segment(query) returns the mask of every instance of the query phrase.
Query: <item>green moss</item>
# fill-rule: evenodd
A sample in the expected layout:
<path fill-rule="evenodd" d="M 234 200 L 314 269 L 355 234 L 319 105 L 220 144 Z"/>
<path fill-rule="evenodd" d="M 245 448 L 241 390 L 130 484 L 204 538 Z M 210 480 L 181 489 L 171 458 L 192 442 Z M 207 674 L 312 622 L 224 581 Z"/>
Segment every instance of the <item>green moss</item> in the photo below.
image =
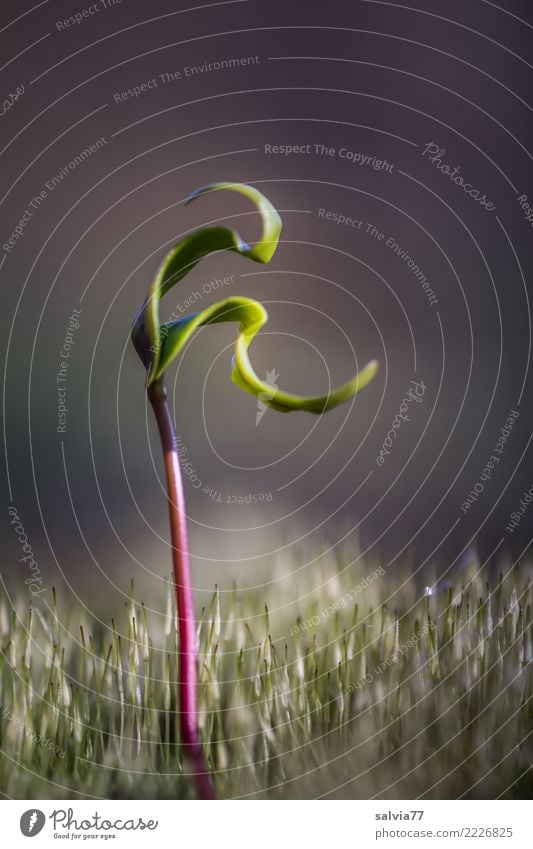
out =
<path fill-rule="evenodd" d="M 522 798 L 531 796 L 532 669 L 532 615 L 531 570 L 523 565 L 487 587 L 475 561 L 457 586 L 427 596 L 410 578 L 392 593 L 390 576 L 378 567 L 343 568 L 322 564 L 262 589 L 215 593 L 199 624 L 201 663 L 200 710 L 207 757 L 220 796 L 282 797 L 423 798 Z M 106 631 L 77 609 L 29 613 L 21 600 L 12 611 L 7 596 L 0 596 L 0 745 L 0 790 L 12 798 L 112 797 L 187 798 L 194 794 L 181 759 L 175 711 L 176 673 L 176 634 L 171 592 L 166 616 L 148 615 L 132 596 L 130 605 Z"/>

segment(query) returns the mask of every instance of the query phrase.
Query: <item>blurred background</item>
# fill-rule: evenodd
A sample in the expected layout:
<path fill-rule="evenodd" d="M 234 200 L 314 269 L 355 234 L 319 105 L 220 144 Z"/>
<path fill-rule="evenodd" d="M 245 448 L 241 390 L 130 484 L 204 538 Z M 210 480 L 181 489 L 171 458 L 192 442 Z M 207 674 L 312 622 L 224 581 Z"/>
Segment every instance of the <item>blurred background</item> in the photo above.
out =
<path fill-rule="evenodd" d="M 533 244 L 525 203 L 533 203 L 530 86 L 532 48 L 529 4 L 435 2 L 407 8 L 395 3 L 330 1 L 327 5 L 240 0 L 189 7 L 167 0 L 87 4 L 54 0 L 26 7 L 8 0 L 2 4 L 2 235 L 3 480 L 4 502 L 2 577 L 13 588 L 27 575 L 7 508 L 15 505 L 43 579 L 43 602 L 51 586 L 61 586 L 91 609 L 105 612 L 126 599 L 133 578 L 145 599 L 159 610 L 170 565 L 166 507 L 157 434 L 145 398 L 143 369 L 129 341 L 130 325 L 163 255 L 184 234 L 209 222 L 228 223 L 250 242 L 259 235 L 259 218 L 241 196 L 220 192 L 183 206 L 196 187 L 219 180 L 251 183 L 267 195 L 283 216 L 283 232 L 278 252 L 267 267 L 228 253 L 207 257 L 161 303 L 161 320 L 194 311 L 229 295 L 248 295 L 265 303 L 270 320 L 250 350 L 256 371 L 284 388 L 301 394 L 326 392 L 375 357 L 380 363 L 379 375 L 354 401 L 322 417 L 266 411 L 229 381 L 236 329 L 227 324 L 201 329 L 167 379 L 184 465 L 195 586 L 199 606 L 215 586 L 263 585 L 266 600 L 277 580 L 343 548 L 343 570 L 356 561 L 383 565 L 392 587 L 398 574 L 415 573 L 421 586 L 447 580 L 478 550 L 482 561 L 526 556 L 533 512 L 508 527 L 532 481 L 530 274 Z M 406 396 L 408 409 L 381 465 L 377 461 Z"/>

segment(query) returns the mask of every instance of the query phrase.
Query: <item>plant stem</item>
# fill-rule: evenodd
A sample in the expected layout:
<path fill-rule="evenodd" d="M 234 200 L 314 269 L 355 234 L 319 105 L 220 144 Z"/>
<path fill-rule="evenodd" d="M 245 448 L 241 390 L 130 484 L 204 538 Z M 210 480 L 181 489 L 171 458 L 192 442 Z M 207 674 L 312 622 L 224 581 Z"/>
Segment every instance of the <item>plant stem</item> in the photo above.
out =
<path fill-rule="evenodd" d="M 182 480 L 173 421 L 168 407 L 166 390 L 161 380 L 149 385 L 147 392 L 157 422 L 163 450 L 167 489 L 171 535 L 173 570 L 179 631 L 178 668 L 178 684 L 180 728 L 185 755 L 193 767 L 198 796 L 203 799 L 214 799 L 215 795 L 211 777 L 206 766 L 199 733 L 197 696 L 198 676 L 198 653 L 194 605 L 192 592 L 185 504 Z"/>

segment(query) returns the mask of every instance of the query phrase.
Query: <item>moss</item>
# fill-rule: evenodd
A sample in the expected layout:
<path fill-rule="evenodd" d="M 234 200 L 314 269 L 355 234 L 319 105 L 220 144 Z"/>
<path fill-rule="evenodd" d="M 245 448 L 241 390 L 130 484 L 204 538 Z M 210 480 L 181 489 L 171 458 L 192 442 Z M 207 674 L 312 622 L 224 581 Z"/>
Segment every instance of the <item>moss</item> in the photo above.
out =
<path fill-rule="evenodd" d="M 206 754 L 220 797 L 237 797 L 459 798 L 525 798 L 531 795 L 532 670 L 531 569 L 522 565 L 487 586 L 476 561 L 458 584 L 427 595 L 409 579 L 392 593 L 390 576 L 378 567 L 341 567 L 338 562 L 319 565 L 263 589 L 215 593 L 200 622 L 200 716 Z M 135 598 L 107 631 L 78 609 L 28 613 L 21 601 L 11 610 L 7 596 L 0 596 L 1 661 L 0 672 L 0 790 L 11 798 L 188 798 L 195 794 L 181 757 L 176 714 L 176 632 L 171 588 L 166 616 L 148 614 Z M 291 597 L 303 598 L 300 606 L 286 602 Z"/>

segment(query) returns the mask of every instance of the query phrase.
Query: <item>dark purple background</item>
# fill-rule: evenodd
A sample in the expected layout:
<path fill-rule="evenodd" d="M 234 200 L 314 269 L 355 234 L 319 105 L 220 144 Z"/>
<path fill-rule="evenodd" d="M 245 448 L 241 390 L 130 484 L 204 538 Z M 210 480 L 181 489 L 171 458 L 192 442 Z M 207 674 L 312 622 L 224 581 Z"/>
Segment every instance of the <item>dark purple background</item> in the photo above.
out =
<path fill-rule="evenodd" d="M 233 326 L 206 328 L 192 343 L 171 380 L 177 426 L 198 480 L 224 497 L 218 503 L 187 482 L 196 584 L 205 589 L 239 576 L 248 583 L 262 579 L 274 563 L 284 571 L 352 532 L 369 556 L 389 565 L 406 558 L 416 567 L 435 562 L 440 575 L 477 540 L 484 557 L 497 546 L 518 556 L 530 542 L 531 512 L 511 535 L 505 525 L 533 480 L 531 433 L 530 312 L 520 268 L 529 288 L 533 249 L 532 231 L 519 206 L 517 195 L 533 197 L 531 88 L 533 19 L 529 3 L 447 2 L 418 3 L 420 10 L 382 2 L 229 2 L 177 13 L 188 4 L 126 0 L 60 32 L 55 24 L 91 4 L 49 1 L 13 23 L 29 6 L 11 2 L 2 3 L 2 98 L 23 84 L 26 92 L 2 118 L 2 244 L 6 241 L 35 194 L 77 154 L 103 135 L 108 142 L 50 192 L 1 266 L 3 360 L 8 352 L 5 421 L 11 491 L 48 583 L 57 582 L 59 568 L 82 595 L 110 599 L 110 582 L 126 592 L 131 576 L 144 586 L 150 574 L 168 574 L 168 544 L 159 452 L 151 419 L 147 438 L 142 369 L 128 342 L 129 326 L 161 257 L 181 234 L 210 220 L 227 220 L 252 240 L 259 224 L 244 199 L 221 192 L 184 209 L 183 201 L 192 189 L 218 179 L 251 182 L 266 193 L 282 213 L 284 228 L 279 251 L 266 269 L 230 254 L 208 258 L 168 296 L 162 307 L 164 319 L 205 282 L 234 274 L 234 283 L 200 298 L 197 309 L 229 294 L 252 295 L 266 304 L 271 320 L 251 351 L 259 374 L 276 369 L 281 387 L 305 393 L 326 390 L 344 380 L 371 357 L 382 364 L 377 378 L 353 403 L 321 418 L 267 412 L 256 428 L 256 402 L 229 382 Z M 406 264 L 369 234 L 319 219 L 321 208 L 370 222 L 405 248 L 424 272 L 439 299 L 432 307 Z M 259 63 L 158 85 L 137 98 L 116 104 L 114 95 L 170 71 L 245 55 L 260 57 Z M 74 307 L 83 311 L 69 367 L 67 434 L 57 434 L 56 376 L 67 319 Z M 265 154 L 265 144 L 324 144 L 386 159 L 395 166 L 392 173 L 352 164 L 335 156 Z M 412 378 L 424 381 L 427 389 L 381 469 L 375 459 Z M 476 504 L 464 515 L 460 507 L 481 475 L 511 408 L 521 412 L 500 463 Z M 489 213 L 421 155 L 430 141 L 447 150 L 443 159 L 496 204 Z M 16 543 L 7 521 L 2 574 L 18 575 Z M 224 499 L 271 491 L 272 501 L 257 505 L 224 503 Z M 5 516 L 11 494 L 4 486 Z"/>

